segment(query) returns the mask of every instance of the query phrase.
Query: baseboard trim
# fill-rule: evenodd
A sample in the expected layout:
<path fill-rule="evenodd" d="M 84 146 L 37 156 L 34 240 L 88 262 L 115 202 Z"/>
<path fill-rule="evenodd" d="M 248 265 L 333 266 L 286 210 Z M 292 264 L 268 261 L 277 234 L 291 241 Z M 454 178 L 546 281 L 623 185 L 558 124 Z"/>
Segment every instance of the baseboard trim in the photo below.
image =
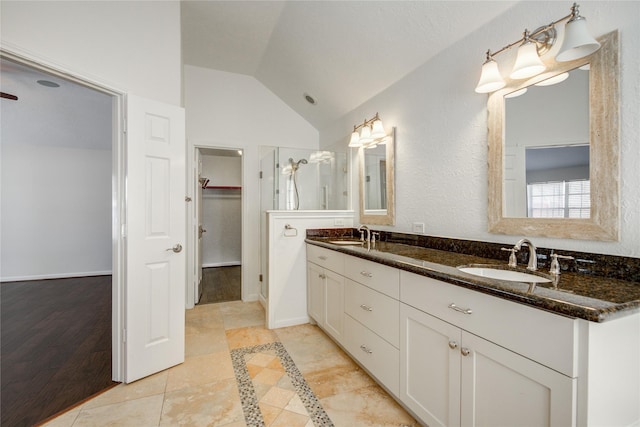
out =
<path fill-rule="evenodd" d="M 308 316 L 304 316 L 304 317 L 285 319 L 278 320 L 273 322 L 273 325 L 269 325 L 269 329 L 276 329 L 285 327 L 294 326 L 310 323 L 310 319 Z"/>
<path fill-rule="evenodd" d="M 92 271 L 88 272 L 64 273 L 53 274 L 35 275 L 0 277 L 0 282 L 34 281 L 37 280 L 60 279 L 69 278 L 84 277 L 99 276 L 112 275 L 112 271 Z"/>
<path fill-rule="evenodd" d="M 203 263 L 202 266 L 204 268 L 218 267 L 233 266 L 241 266 L 241 262 L 239 261 L 232 261 L 228 262 L 208 263 Z"/>

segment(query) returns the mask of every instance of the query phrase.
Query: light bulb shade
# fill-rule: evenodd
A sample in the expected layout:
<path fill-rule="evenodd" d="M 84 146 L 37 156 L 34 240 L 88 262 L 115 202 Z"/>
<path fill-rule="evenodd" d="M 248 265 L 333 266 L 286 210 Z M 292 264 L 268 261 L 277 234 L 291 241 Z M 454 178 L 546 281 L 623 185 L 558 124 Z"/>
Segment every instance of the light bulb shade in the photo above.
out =
<path fill-rule="evenodd" d="M 354 131 L 351 135 L 350 141 L 348 146 L 352 148 L 357 148 L 362 146 L 362 144 L 360 141 L 360 136 L 358 132 L 356 131 Z"/>
<path fill-rule="evenodd" d="M 475 92 L 480 93 L 487 93 L 495 91 L 504 87 L 506 84 L 501 75 L 500 74 L 497 63 L 492 59 L 490 59 L 483 64 L 480 79 L 475 89 Z"/>
<path fill-rule="evenodd" d="M 504 98 L 514 98 L 523 95 L 527 92 L 528 89 L 526 87 L 521 89 L 510 93 L 505 95 Z"/>
<path fill-rule="evenodd" d="M 545 66 L 540 59 L 538 55 L 536 44 L 532 42 L 525 42 L 518 48 L 516 61 L 512 73 L 510 74 L 510 78 L 515 79 L 522 79 L 534 76 L 545 70 Z"/>
<path fill-rule="evenodd" d="M 587 28 L 586 19 L 582 17 L 575 18 L 577 19 L 572 19 L 565 25 L 565 29 L 563 42 L 555 61 L 566 62 L 582 58 L 591 54 L 600 48 L 600 43 L 591 36 Z"/>
<path fill-rule="evenodd" d="M 565 80 L 569 77 L 569 73 L 567 72 L 563 72 L 565 73 L 562 73 L 547 79 L 539 82 L 534 85 L 537 86 L 549 86 L 560 83 L 561 82 Z"/>
<path fill-rule="evenodd" d="M 384 138 L 386 135 L 384 128 L 380 119 L 374 121 L 373 126 L 371 132 L 371 136 L 373 139 L 377 139 Z"/>
<path fill-rule="evenodd" d="M 371 136 L 371 128 L 368 126 L 363 126 L 360 133 L 360 138 L 359 140 L 362 145 L 366 145 L 374 140 Z"/>

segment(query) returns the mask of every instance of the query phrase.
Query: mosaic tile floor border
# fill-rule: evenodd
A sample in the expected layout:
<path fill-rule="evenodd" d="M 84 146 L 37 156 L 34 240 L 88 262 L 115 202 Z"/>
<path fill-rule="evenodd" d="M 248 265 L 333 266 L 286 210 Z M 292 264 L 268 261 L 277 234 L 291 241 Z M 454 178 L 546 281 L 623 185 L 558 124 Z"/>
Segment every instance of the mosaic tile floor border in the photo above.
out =
<path fill-rule="evenodd" d="M 294 387 L 297 394 L 304 405 L 314 425 L 318 427 L 334 427 L 333 423 L 322 407 L 318 399 L 308 385 L 290 356 L 280 342 L 265 344 L 231 350 L 231 357 L 246 423 L 250 426 L 265 426 L 261 411 L 258 405 L 258 399 L 246 365 L 244 356 L 248 354 L 257 353 L 273 350 L 279 359 Z"/>

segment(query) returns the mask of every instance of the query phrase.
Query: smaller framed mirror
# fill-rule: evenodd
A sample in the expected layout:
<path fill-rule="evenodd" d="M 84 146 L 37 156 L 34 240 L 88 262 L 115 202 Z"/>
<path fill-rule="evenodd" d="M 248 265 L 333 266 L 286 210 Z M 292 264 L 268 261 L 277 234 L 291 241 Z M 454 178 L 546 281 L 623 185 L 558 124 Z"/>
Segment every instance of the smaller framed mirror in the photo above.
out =
<path fill-rule="evenodd" d="M 393 225 L 395 221 L 395 178 L 394 162 L 395 142 L 395 128 L 393 128 L 391 134 L 381 143 L 371 148 L 359 147 L 359 182 L 360 222 L 364 224 Z"/>

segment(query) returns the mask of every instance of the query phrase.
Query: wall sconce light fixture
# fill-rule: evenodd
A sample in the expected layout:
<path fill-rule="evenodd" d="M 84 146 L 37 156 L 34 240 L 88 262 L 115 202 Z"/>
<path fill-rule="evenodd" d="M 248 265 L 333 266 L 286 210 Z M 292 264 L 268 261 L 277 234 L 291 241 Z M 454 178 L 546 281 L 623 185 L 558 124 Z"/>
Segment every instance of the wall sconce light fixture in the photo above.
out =
<path fill-rule="evenodd" d="M 349 147 L 354 148 L 364 147 L 367 148 L 372 148 L 381 143 L 383 143 L 387 136 L 378 113 L 371 119 L 365 119 L 361 125 L 354 125 L 354 129 L 349 142 Z M 359 128 L 361 132 L 357 132 Z"/>
<path fill-rule="evenodd" d="M 567 62 L 588 56 L 599 49 L 600 45 L 589 33 L 586 26 L 586 19 L 579 14 L 579 7 L 578 3 L 573 3 L 570 14 L 555 21 L 545 26 L 540 27 L 531 33 L 525 29 L 522 38 L 492 53 L 489 49 L 486 53 L 486 60 L 482 67 L 481 77 L 475 90 L 478 93 L 486 93 L 495 91 L 504 87 L 506 83 L 501 75 L 494 57 L 499 54 L 510 49 L 520 43 L 514 67 L 509 77 L 514 80 L 532 77 L 544 71 L 546 67 L 539 57 L 549 51 L 556 41 L 556 33 L 555 25 L 566 20 L 563 43 L 555 59 L 559 62 Z"/>

